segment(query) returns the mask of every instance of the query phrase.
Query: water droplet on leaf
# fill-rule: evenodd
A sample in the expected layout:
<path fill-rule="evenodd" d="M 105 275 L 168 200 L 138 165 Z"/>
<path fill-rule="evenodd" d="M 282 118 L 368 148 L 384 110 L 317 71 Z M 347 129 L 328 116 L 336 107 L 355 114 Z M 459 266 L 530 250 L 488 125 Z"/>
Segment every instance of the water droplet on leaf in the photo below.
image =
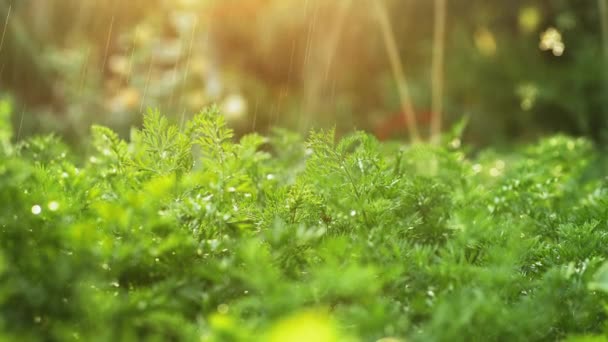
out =
<path fill-rule="evenodd" d="M 36 204 L 37 205 L 32 206 L 31 210 L 32 214 L 37 215 L 39 215 L 40 214 L 42 210 L 41 206 Z"/>
<path fill-rule="evenodd" d="M 52 211 L 55 211 L 59 209 L 59 203 L 56 201 L 52 201 L 48 203 L 48 209 Z"/>

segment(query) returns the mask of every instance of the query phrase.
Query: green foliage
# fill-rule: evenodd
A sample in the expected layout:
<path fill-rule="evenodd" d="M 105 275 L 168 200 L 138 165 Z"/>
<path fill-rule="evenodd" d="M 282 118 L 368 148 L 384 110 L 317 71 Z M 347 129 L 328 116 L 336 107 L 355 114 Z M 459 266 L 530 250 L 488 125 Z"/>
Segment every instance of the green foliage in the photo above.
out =
<path fill-rule="evenodd" d="M 0 136 L 4 142 L 0 159 L 0 301 L 0 340 L 79 340 L 340 341 L 409 340 L 413 341 L 544 340 L 602 341 L 606 322 L 607 278 L 606 257 L 608 211 L 602 157 L 587 140 L 556 136 L 503 155 L 488 150 L 473 158 L 451 141 L 444 146 L 382 144 L 362 131 L 337 141 L 333 131 L 312 132 L 308 139 L 278 129 L 269 139 L 253 134 L 236 141 L 217 108 L 209 108 L 180 128 L 154 110 L 145 115 L 143 130 L 134 130 L 128 143 L 106 127 L 92 127 L 90 155 L 83 159 L 76 157 L 53 135 L 12 143 L 6 114 L 0 117 Z"/>
<path fill-rule="evenodd" d="M 167 118 L 162 116 L 159 111 L 150 111 L 144 118 L 143 129 L 141 133 L 141 143 L 145 146 L 144 153 L 138 159 L 137 165 L 142 170 L 161 175 L 186 172 L 190 169 L 192 163 L 191 150 L 191 142 L 190 137 L 180 132 L 179 128 L 175 125 L 169 123 Z"/>

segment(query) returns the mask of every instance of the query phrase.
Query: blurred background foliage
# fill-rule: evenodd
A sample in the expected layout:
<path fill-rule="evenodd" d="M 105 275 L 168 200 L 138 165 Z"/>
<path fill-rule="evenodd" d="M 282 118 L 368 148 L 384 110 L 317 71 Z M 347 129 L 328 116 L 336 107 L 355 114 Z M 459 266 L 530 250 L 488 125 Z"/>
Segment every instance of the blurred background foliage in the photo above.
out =
<path fill-rule="evenodd" d="M 363 128 L 385 138 L 405 138 L 407 130 L 401 117 L 399 98 L 372 2 L 361 0 L 132 0 L 128 1 L 36 0 L 0 0 L 0 24 L 5 28 L 0 45 L 0 94 L 11 98 L 16 112 L 13 119 L 19 137 L 42 131 L 58 131 L 74 144 L 80 141 L 92 122 L 107 125 L 126 135 L 131 125 L 140 125 L 145 108 L 154 106 L 180 123 L 210 103 L 219 103 L 231 125 L 241 134 L 250 131 L 265 131 L 277 125 L 306 133 L 310 128 L 336 126 L 339 133 Z M 468 115 L 469 125 L 465 139 L 478 146 L 531 139 L 555 131 L 604 139 L 607 120 L 602 45 L 600 1 L 564 0 L 530 0 L 496 1 L 448 1 L 445 70 L 445 121 L 448 126 Z M 433 26 L 433 1 L 414 0 L 385 0 L 422 131 L 427 131 L 431 94 L 431 65 Z"/>

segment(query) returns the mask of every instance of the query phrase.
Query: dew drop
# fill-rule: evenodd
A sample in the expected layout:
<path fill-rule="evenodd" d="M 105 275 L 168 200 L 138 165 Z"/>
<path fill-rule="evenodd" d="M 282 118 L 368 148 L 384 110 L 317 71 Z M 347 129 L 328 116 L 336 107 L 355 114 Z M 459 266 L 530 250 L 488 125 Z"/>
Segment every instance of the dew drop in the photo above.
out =
<path fill-rule="evenodd" d="M 52 211 L 55 211 L 59 209 L 59 203 L 56 201 L 52 201 L 48 203 L 48 209 Z"/>
<path fill-rule="evenodd" d="M 31 210 L 32 214 L 37 215 L 39 215 L 40 214 L 42 210 L 41 206 L 36 204 L 37 205 L 32 206 Z"/>

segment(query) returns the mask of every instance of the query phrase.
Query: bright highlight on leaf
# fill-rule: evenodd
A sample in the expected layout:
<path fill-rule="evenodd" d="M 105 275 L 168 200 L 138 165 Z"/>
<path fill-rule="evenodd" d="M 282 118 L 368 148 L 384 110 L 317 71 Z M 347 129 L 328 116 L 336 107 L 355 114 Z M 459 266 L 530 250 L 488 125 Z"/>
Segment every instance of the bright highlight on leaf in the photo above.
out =
<path fill-rule="evenodd" d="M 281 342 L 285 341 L 302 342 L 316 341 L 321 342 L 334 342 L 343 341 L 339 336 L 336 327 L 328 315 L 322 312 L 310 311 L 296 314 L 277 323 L 272 329 L 268 338 L 268 342 Z"/>
<path fill-rule="evenodd" d="M 589 288 L 595 290 L 603 291 L 604 292 L 608 292 L 608 263 L 606 263 L 602 265 L 602 266 L 596 273 L 594 276 L 593 281 L 589 284 Z"/>

